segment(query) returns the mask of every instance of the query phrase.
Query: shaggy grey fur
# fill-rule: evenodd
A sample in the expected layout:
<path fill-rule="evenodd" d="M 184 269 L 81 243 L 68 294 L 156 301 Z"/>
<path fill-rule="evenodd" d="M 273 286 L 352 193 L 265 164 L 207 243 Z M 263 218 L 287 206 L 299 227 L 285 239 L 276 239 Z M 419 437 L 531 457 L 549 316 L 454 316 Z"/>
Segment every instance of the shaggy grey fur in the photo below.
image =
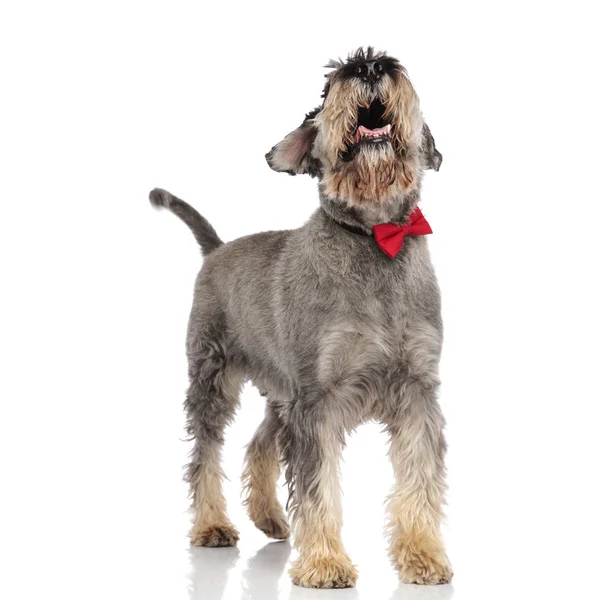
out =
<path fill-rule="evenodd" d="M 185 405 L 188 419 L 188 433 L 196 441 L 187 473 L 194 495 L 199 473 L 219 454 L 225 428 L 235 415 L 239 386 L 249 378 L 267 397 L 267 417 L 260 431 L 262 445 L 269 439 L 280 448 L 290 489 L 290 509 L 297 512 L 306 501 L 320 503 L 319 483 L 327 456 L 323 435 L 343 447 L 345 433 L 372 418 L 384 424 L 400 456 L 419 455 L 423 461 L 410 466 L 423 470 L 422 478 L 443 481 L 445 444 L 442 433 L 444 422 L 436 399 L 438 362 L 442 339 L 439 292 L 425 237 L 408 237 L 395 260 L 384 255 L 370 235 L 359 235 L 340 226 L 340 222 L 368 233 L 374 223 L 385 221 L 404 223 L 420 199 L 420 171 L 417 185 L 411 192 L 393 199 L 383 208 L 351 208 L 338 198 L 327 197 L 320 185 L 320 206 L 305 225 L 295 230 L 258 233 L 223 244 L 207 221 L 185 202 L 158 188 L 149 194 L 153 206 L 169 208 L 190 226 L 206 257 L 196 281 L 187 339 L 190 384 Z M 439 169 L 441 158 L 427 125 L 423 128 L 422 168 Z"/>
<path fill-rule="evenodd" d="M 402 388 L 408 378 L 419 376 L 420 365 L 412 365 L 412 375 L 403 358 L 404 345 L 413 325 L 427 323 L 442 340 L 440 296 L 425 237 L 407 237 L 399 255 L 392 261 L 380 251 L 372 237 L 355 235 L 340 227 L 338 223 L 361 224 L 358 214 L 321 195 L 321 206 L 306 224 L 297 230 L 265 232 L 240 238 L 214 249 L 216 235 L 203 219 L 193 233 L 198 238 L 207 235 L 202 247 L 207 257 L 197 278 L 187 340 L 190 382 L 186 406 L 189 418 L 189 434 L 195 437 L 199 447 L 190 465 L 189 480 L 202 456 L 201 443 L 222 442 L 224 426 L 234 417 L 235 403 L 221 403 L 220 390 L 224 379 L 237 370 L 268 395 L 268 400 L 285 422 L 285 431 L 281 433 L 288 471 L 287 480 L 301 494 L 308 490 L 320 459 L 318 445 L 313 443 L 313 429 L 329 411 L 339 420 L 339 435 L 374 417 L 390 425 L 402 404 Z M 363 359 L 346 373 L 336 373 L 336 380 L 324 378 L 320 367 L 323 340 L 334 331 L 341 331 Z M 149 195 L 154 206 L 177 207 L 188 226 L 197 214 L 193 208 L 164 190 L 156 189 Z M 342 383 L 349 389 L 347 406 L 329 405 L 327 392 Z M 394 221 L 401 222 L 416 204 L 420 195 L 416 193 L 397 206 Z M 424 363 L 438 358 L 425 356 Z"/>

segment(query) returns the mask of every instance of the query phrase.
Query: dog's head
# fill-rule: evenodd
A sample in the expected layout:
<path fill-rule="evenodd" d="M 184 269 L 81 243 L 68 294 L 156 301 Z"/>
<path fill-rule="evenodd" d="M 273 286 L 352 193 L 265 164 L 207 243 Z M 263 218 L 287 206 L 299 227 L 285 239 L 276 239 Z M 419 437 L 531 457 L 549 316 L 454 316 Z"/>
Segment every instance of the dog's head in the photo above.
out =
<path fill-rule="evenodd" d="M 346 201 L 349 205 L 382 204 L 403 196 L 417 187 L 421 170 L 428 167 L 438 170 L 442 160 L 428 127 L 423 121 L 417 96 L 404 69 L 397 60 L 369 47 L 366 51 L 361 48 L 345 61 L 331 61 L 326 67 L 334 69 L 327 74 L 322 105 L 306 115 L 301 126 L 289 134 L 266 155 L 268 163 L 274 170 L 294 174 L 307 173 L 320 179 L 325 195 Z"/>

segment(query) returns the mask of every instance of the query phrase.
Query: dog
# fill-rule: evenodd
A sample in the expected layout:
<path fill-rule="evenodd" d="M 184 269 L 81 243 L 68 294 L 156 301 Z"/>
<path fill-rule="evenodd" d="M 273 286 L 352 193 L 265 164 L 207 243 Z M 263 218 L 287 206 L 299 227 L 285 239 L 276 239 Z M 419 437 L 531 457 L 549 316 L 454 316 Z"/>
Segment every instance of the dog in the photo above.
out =
<path fill-rule="evenodd" d="M 404 583 L 444 584 L 453 577 L 440 532 L 445 490 L 445 422 L 437 400 L 439 362 L 442 340 L 440 296 L 425 237 L 432 230 L 417 207 L 424 170 L 438 170 L 443 159 L 421 114 L 418 98 L 405 70 L 397 60 L 370 47 L 356 51 L 345 60 L 330 61 L 321 104 L 265 156 L 270 167 L 279 172 L 309 175 L 318 179 L 320 206 L 305 225 L 295 230 L 258 233 L 224 244 L 208 221 L 186 203 L 160 188 L 149 193 L 152 205 L 170 209 L 189 226 L 206 257 L 196 283 L 186 342 L 190 381 L 185 402 L 188 433 L 194 444 L 186 474 L 193 500 L 192 546 L 235 546 L 239 535 L 227 516 L 220 462 L 225 427 L 234 419 L 241 385 L 250 379 L 266 397 L 265 417 L 247 448 L 244 472 L 245 501 L 251 520 L 270 538 L 287 539 L 291 529 L 275 492 L 281 464 L 285 465 L 290 494 L 288 504 L 298 557 L 289 571 L 295 585 L 314 588 L 354 587 L 358 573 L 342 545 L 339 462 L 346 434 L 368 419 L 381 422 L 390 438 L 389 454 L 395 473 L 395 485 L 387 501 L 389 554 Z"/>

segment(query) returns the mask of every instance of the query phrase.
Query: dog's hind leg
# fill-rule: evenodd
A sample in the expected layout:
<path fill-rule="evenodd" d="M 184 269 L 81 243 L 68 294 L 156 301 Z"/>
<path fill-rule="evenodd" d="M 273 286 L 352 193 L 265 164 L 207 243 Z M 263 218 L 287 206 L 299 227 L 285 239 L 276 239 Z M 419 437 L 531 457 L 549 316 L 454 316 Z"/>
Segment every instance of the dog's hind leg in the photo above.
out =
<path fill-rule="evenodd" d="M 295 545 L 299 554 L 290 571 L 293 582 L 301 587 L 324 588 L 337 588 L 354 587 L 358 573 L 345 550 L 341 538 L 342 519 L 339 463 L 345 434 L 341 420 L 333 411 L 320 408 L 328 405 L 327 399 L 321 401 L 298 403 L 290 413 L 289 420 L 285 425 L 283 437 L 284 458 L 288 466 L 287 479 L 291 489 L 290 504 L 295 536 Z"/>
<path fill-rule="evenodd" d="M 277 440 L 282 424 L 273 406 L 267 403 L 264 419 L 254 435 L 246 451 L 244 472 L 242 477 L 246 494 L 244 502 L 247 508 L 249 516 L 256 526 L 268 536 L 275 539 L 287 539 L 290 533 L 288 524 L 282 507 L 277 498 L 277 483 L 280 472 L 280 455 Z"/>
<path fill-rule="evenodd" d="M 187 467 L 186 479 L 190 483 L 193 502 L 194 520 L 191 532 L 191 544 L 197 546 L 235 546 L 238 539 L 238 533 L 227 517 L 225 501 L 222 490 L 223 473 L 220 464 L 221 453 L 224 440 L 224 429 L 233 419 L 238 403 L 239 391 L 244 378 L 241 370 L 227 353 L 224 340 L 216 331 L 192 331 L 188 337 L 188 351 L 190 383 L 185 404 L 187 415 L 187 432 L 194 441 L 190 462 Z"/>

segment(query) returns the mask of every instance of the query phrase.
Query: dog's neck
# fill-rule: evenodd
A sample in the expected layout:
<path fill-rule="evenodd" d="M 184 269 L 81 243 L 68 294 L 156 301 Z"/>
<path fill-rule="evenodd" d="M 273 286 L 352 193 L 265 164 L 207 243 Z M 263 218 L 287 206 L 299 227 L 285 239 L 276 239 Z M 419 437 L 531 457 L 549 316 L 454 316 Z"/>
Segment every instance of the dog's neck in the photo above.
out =
<path fill-rule="evenodd" d="M 370 234 L 374 225 L 382 223 L 392 223 L 403 224 L 407 222 L 410 215 L 420 199 L 420 192 L 418 187 L 401 197 L 392 199 L 382 205 L 368 204 L 361 206 L 349 206 L 343 199 L 331 197 L 325 194 L 321 185 L 319 191 L 321 208 L 329 218 L 342 225 L 351 228 L 356 228 Z"/>

